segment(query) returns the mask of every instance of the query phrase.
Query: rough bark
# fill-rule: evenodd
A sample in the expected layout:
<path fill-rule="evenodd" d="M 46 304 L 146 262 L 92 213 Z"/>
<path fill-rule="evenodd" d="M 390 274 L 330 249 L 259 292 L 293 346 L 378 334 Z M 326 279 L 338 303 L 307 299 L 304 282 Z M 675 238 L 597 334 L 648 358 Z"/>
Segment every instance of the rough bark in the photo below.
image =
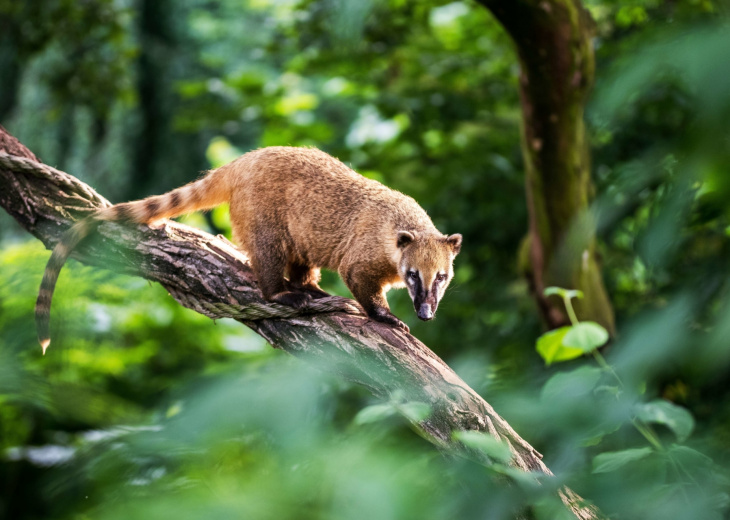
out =
<path fill-rule="evenodd" d="M 334 312 L 286 319 L 267 319 L 243 322 L 278 348 L 304 359 L 321 369 L 335 371 L 348 380 L 364 386 L 376 396 L 385 399 L 402 394 L 407 400 L 426 402 L 431 406 L 432 416 L 414 426 L 430 441 L 442 449 L 476 459 L 488 465 L 491 461 L 452 440 L 452 431 L 473 430 L 485 432 L 508 443 L 513 453 L 511 464 L 516 468 L 550 474 L 539 453 L 517 434 L 494 410 L 438 357 L 416 338 L 399 329 L 369 320 L 365 316 Z M 212 303 L 260 304 L 264 302 L 246 258 L 224 239 L 168 220 L 157 228 L 106 223 L 100 225 L 97 236 L 78 247 L 73 256 L 82 262 L 160 282 L 182 303 L 190 307 L 190 300 Z M 75 220 L 89 214 L 94 208 L 108 203 L 90 188 L 73 177 L 59 172 L 52 178 L 23 173 L 0 165 L 0 205 L 27 230 L 49 247 L 53 246 L 67 227 Z M 558 493 L 578 519 L 600 518 L 597 510 L 564 487 Z M 0 126 L 0 152 L 37 160 L 35 156 Z"/>
<path fill-rule="evenodd" d="M 586 297 L 575 304 L 579 319 L 596 321 L 614 333 L 614 314 L 603 283 L 596 254 L 595 231 L 588 210 L 592 187 L 590 176 L 590 157 L 584 119 L 584 106 L 594 78 L 595 57 L 592 42 L 594 23 L 579 0 L 478 0 L 481 4 L 490 10 L 511 36 L 517 49 L 521 67 L 520 89 L 523 114 L 522 146 L 526 172 L 526 191 L 530 220 L 528 236 L 521 260 L 536 297 L 543 319 L 551 329 L 569 322 L 560 298 L 548 299 L 542 294 L 545 287 L 554 285 L 583 291 Z"/>

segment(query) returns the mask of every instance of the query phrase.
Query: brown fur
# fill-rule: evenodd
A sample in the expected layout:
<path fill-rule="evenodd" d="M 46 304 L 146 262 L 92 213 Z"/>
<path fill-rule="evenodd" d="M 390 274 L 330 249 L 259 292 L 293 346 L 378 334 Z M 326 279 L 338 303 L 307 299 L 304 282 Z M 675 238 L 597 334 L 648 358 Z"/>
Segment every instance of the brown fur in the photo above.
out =
<path fill-rule="evenodd" d="M 146 223 L 229 202 L 234 239 L 249 255 L 265 299 L 296 307 L 304 306 L 311 298 L 327 294 L 319 289 L 320 268 L 335 269 L 370 316 L 377 320 L 408 328 L 390 312 L 385 295 L 390 287 L 408 286 L 415 303 L 418 296 L 407 281 L 406 273 L 416 271 L 423 280 L 424 291 L 433 312 L 453 273 L 451 264 L 461 245 L 461 235 L 444 236 L 434 226 L 427 214 L 413 199 L 358 174 L 336 159 L 315 148 L 271 147 L 250 152 L 195 182 L 162 195 L 105 208 L 73 226 L 56 246 L 46 269 L 36 308 L 39 338 L 45 349 L 50 341 L 48 323 L 52 293 L 60 270 L 74 247 L 101 221 L 126 221 Z M 436 286 L 433 280 L 438 272 L 446 277 Z"/>

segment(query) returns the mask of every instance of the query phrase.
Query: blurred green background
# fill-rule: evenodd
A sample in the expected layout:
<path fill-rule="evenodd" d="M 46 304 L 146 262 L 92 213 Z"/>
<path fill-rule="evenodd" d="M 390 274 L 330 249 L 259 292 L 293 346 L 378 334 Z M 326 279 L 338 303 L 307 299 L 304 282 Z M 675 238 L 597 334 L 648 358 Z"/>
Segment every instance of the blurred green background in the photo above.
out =
<path fill-rule="evenodd" d="M 596 23 L 597 84 L 587 110 L 595 185 L 593 206 L 605 281 L 616 313 L 618 337 L 603 355 L 624 383 L 618 389 L 590 357 L 546 366 L 534 347 L 542 331 L 535 306 L 517 266 L 517 252 L 528 228 L 520 143 L 519 65 L 509 38 L 485 9 L 471 2 L 379 0 L 91 0 L 84 1 L 0 0 L 0 123 L 44 161 L 81 178 L 114 203 L 168 191 L 246 151 L 269 145 L 317 146 L 360 172 L 418 199 L 442 232 L 465 235 L 454 279 L 434 322 L 418 323 L 405 291 L 388 295 L 395 313 L 543 454 L 559 483 L 566 483 L 615 519 L 730 519 L 730 277 L 730 35 L 728 2 L 718 0 L 585 0 Z M 537 519 L 563 518 L 550 485 L 506 484 L 485 467 L 441 454 L 394 416 L 367 424 L 352 419 L 374 400 L 367 392 L 272 349 L 241 324 L 210 320 L 180 307 L 159 286 L 70 262 L 61 276 L 53 307 L 54 345 L 41 359 L 31 312 L 48 252 L 3 213 L 0 217 L 0 513 L 2 519 L 190 518 L 403 519 L 510 518 L 529 505 Z M 183 220 L 216 233 L 229 232 L 226 208 Z M 325 290 L 347 294 L 336 274 L 328 273 Z M 654 444 L 635 425 L 637 415 L 648 420 Z"/>

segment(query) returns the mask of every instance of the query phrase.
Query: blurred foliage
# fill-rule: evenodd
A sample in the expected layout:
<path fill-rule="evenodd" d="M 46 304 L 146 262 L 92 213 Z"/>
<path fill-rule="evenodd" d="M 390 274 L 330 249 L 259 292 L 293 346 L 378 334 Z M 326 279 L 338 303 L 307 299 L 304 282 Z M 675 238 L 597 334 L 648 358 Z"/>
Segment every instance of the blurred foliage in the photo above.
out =
<path fill-rule="evenodd" d="M 258 337 L 233 321 L 213 322 L 179 306 L 159 286 L 71 263 L 62 274 L 54 305 L 54 345 L 44 359 L 35 345 L 32 308 L 47 253 L 2 215 L 0 220 L 0 518 L 198 518 L 212 515 L 261 518 L 510 518 L 529 505 L 538 519 L 564 518 L 552 491 L 565 482 L 612 517 L 641 519 L 728 518 L 730 450 L 730 347 L 730 242 L 730 128 L 728 3 L 715 0 L 585 0 L 596 22 L 597 86 L 588 110 L 596 188 L 591 214 L 597 226 L 606 281 L 618 318 L 618 338 L 593 360 L 597 331 L 586 325 L 541 339 L 552 364 L 547 368 L 533 346 L 542 331 L 515 259 L 526 225 L 519 133 L 518 64 L 509 39 L 487 11 L 472 3 L 318 0 L 101 0 L 0 2 L 0 122 L 45 161 L 79 176 L 115 202 L 148 195 L 176 187 L 252 148 L 273 145 L 314 145 L 421 202 L 441 231 L 465 234 L 455 278 L 434 323 L 418 323 L 404 291 L 389 295 L 395 312 L 540 451 L 557 476 L 538 486 L 498 465 L 491 469 L 440 455 L 396 415 L 428 413 L 420 403 L 373 402 L 367 393 L 266 347 Z M 230 229 L 226 207 L 185 218 L 185 222 L 225 233 Z M 460 440 L 500 461 L 503 446 L 477 436 Z M 325 272 L 326 290 L 347 294 L 337 275 Z"/>

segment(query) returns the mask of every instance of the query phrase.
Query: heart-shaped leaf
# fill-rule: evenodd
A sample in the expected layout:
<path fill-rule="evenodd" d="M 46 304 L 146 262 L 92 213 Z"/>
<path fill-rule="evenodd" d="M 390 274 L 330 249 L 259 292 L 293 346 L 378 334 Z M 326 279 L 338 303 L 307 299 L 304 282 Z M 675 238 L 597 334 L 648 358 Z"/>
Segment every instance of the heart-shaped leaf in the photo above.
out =
<path fill-rule="evenodd" d="M 558 373 L 552 376 L 544 385 L 541 394 L 541 399 L 556 402 L 556 403 L 563 402 L 567 399 L 584 396 L 588 396 L 595 388 L 603 372 L 599 367 L 584 366 L 571 371 Z"/>
<path fill-rule="evenodd" d="M 656 400 L 651 402 L 637 405 L 634 410 L 637 418 L 649 423 L 663 424 L 673 431 L 679 441 L 682 441 L 689 437 L 694 427 L 694 420 L 691 414 L 685 409 L 665 400 Z"/>
<path fill-rule="evenodd" d="M 582 349 L 567 347 L 562 343 L 565 336 L 572 327 L 563 327 L 548 332 L 538 338 L 536 346 L 537 351 L 545 361 L 548 366 L 557 361 L 566 361 L 579 357 L 584 353 Z"/>
<path fill-rule="evenodd" d="M 562 342 L 565 347 L 580 349 L 582 352 L 587 353 L 605 344 L 609 340 L 609 335 L 605 328 L 594 322 L 589 321 L 585 322 L 581 322 L 571 327 L 564 336 Z"/>

